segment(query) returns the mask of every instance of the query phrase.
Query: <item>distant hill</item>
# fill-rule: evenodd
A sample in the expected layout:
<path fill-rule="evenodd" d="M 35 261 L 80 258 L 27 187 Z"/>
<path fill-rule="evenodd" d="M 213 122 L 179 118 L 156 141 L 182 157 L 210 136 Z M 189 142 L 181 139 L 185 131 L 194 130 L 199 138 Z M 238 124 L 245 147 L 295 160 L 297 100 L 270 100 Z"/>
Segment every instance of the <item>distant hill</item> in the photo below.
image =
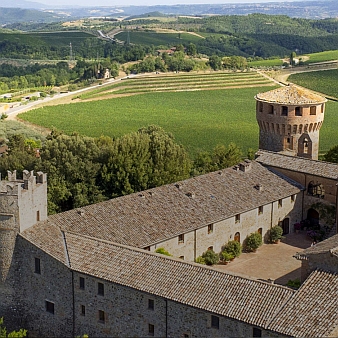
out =
<path fill-rule="evenodd" d="M 51 7 L 37 2 L 21 0 L 1 0 L 1 2 L 0 7 L 11 8 L 33 9 L 43 9 L 49 7 Z"/>
<path fill-rule="evenodd" d="M 151 17 L 164 17 L 168 16 L 160 12 L 156 11 L 152 12 L 150 12 L 139 15 L 136 15 L 128 17 L 128 20 L 137 19 L 139 19 Z"/>

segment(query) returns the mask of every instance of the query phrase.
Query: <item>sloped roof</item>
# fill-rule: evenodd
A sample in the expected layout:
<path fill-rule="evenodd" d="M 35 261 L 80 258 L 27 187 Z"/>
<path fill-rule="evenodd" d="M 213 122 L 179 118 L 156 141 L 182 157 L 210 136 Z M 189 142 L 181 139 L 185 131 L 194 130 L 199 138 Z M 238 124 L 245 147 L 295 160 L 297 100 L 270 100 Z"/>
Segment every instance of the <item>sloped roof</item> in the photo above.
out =
<path fill-rule="evenodd" d="M 266 166 L 271 166 L 276 168 L 280 168 L 290 170 L 326 178 L 338 180 L 338 164 L 315 160 L 308 159 L 295 156 L 292 156 L 279 153 L 271 152 L 263 150 L 259 150 L 257 153 L 258 157 L 257 156 L 256 161 Z"/>
<path fill-rule="evenodd" d="M 65 264 L 65 256 L 69 257 L 69 265 L 72 270 L 165 298 L 174 301 L 251 324 L 266 328 L 279 309 L 290 299 L 294 291 L 288 288 L 281 286 L 217 271 L 206 266 L 188 262 L 139 249 L 125 246 L 77 234 L 65 233 L 63 238 L 61 230 L 54 226 L 43 224 L 39 226 L 34 226 L 20 235 L 29 240 L 44 251 Z M 62 249 L 67 248 L 67 252 Z"/>
<path fill-rule="evenodd" d="M 283 308 L 273 320 L 268 329 L 290 336 L 297 337 L 328 337 L 333 330 L 337 327 L 338 321 L 338 275 L 331 273 L 317 270 L 313 272 L 301 287 L 285 305 Z"/>
<path fill-rule="evenodd" d="M 285 86 L 267 92 L 256 94 L 255 98 L 260 101 L 264 101 L 272 103 L 282 104 L 289 105 L 318 104 L 323 103 L 327 101 L 325 97 L 321 96 L 310 91 L 292 84 L 293 85 Z"/>
<path fill-rule="evenodd" d="M 180 182 L 117 198 L 78 209 L 50 216 L 47 222 L 59 226 L 64 231 L 82 234 L 140 248 L 172 238 L 178 235 L 219 221 L 297 193 L 301 190 L 296 183 L 292 184 L 287 180 L 277 176 L 259 163 L 251 162 L 252 169 L 246 172 L 230 168 L 185 180 Z M 258 183 L 262 187 L 261 192 L 257 187 Z"/>

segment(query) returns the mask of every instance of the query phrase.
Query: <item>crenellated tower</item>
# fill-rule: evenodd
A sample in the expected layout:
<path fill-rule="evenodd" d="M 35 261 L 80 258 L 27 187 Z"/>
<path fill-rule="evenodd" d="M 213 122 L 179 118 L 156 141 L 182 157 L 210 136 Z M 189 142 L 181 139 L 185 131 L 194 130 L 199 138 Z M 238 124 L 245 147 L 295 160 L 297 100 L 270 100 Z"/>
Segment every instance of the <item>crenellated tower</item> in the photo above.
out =
<path fill-rule="evenodd" d="M 259 126 L 260 131 L 259 140 L 259 149 L 277 152 L 283 152 L 291 155 L 314 159 L 318 159 L 319 143 L 319 132 L 324 119 L 324 115 L 326 98 L 314 93 L 294 85 L 289 85 L 267 92 L 255 95 L 256 103 L 256 116 Z"/>
<path fill-rule="evenodd" d="M 24 171 L 22 180 L 16 177 L 16 171 L 12 172 L 8 171 L 8 180 L 1 180 L 0 183 L 0 317 L 6 315 L 8 317 L 13 306 L 12 299 L 14 295 L 13 286 L 10 280 L 13 256 L 15 248 L 17 234 L 32 226 L 36 223 L 47 219 L 47 181 L 46 174 L 39 171 L 35 177 L 33 172 Z"/>

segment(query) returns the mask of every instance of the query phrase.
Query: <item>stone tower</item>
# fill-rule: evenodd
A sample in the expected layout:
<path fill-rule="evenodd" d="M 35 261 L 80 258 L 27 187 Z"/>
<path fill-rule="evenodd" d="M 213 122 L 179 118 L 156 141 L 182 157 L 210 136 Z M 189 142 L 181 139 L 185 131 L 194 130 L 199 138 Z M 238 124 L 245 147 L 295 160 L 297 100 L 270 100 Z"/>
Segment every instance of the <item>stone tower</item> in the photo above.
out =
<path fill-rule="evenodd" d="M 12 298 L 14 294 L 10 280 L 11 269 L 17 234 L 32 226 L 36 223 L 47 219 L 47 185 L 46 174 L 39 172 L 34 177 L 33 172 L 23 171 L 23 179 L 17 179 L 16 175 L 16 171 L 13 172 L 8 172 L 8 180 L 1 180 L 0 183 L 0 317 L 5 315 L 10 315 L 11 309 L 13 305 Z"/>
<path fill-rule="evenodd" d="M 327 100 L 323 97 L 314 93 L 294 85 L 289 85 L 267 92 L 255 95 L 256 103 L 256 117 L 260 128 L 259 143 L 259 149 L 277 152 L 281 152 L 292 155 L 313 159 L 318 159 L 319 141 L 319 132 L 324 119 L 325 103 Z"/>

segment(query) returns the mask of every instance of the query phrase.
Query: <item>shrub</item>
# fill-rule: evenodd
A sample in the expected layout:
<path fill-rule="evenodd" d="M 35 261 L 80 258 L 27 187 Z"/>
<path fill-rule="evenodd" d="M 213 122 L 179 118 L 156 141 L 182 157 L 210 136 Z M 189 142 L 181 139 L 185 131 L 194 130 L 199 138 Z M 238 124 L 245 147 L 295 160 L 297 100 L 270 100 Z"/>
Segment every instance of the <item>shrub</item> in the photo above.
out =
<path fill-rule="evenodd" d="M 205 259 L 201 256 L 200 256 L 196 258 L 195 261 L 197 263 L 202 264 L 206 264 Z"/>
<path fill-rule="evenodd" d="M 281 239 L 282 238 L 283 230 L 280 226 L 277 225 L 273 227 L 270 230 L 270 238 L 272 242 L 276 242 L 276 241 Z"/>
<path fill-rule="evenodd" d="M 251 233 L 246 239 L 246 249 L 249 251 L 254 251 L 258 249 L 258 247 L 262 245 L 262 236 L 257 232 L 253 233 Z"/>
<path fill-rule="evenodd" d="M 225 250 L 221 252 L 220 259 L 225 262 L 229 262 L 230 260 L 234 258 L 234 254 L 233 256 L 232 254 L 227 252 Z"/>
<path fill-rule="evenodd" d="M 159 248 L 158 248 L 154 251 L 157 253 L 162 254 L 168 256 L 172 256 L 168 251 L 161 247 Z"/>
<path fill-rule="evenodd" d="M 241 245 L 238 241 L 232 240 L 233 241 L 229 241 L 224 247 L 223 253 L 224 251 L 230 254 L 234 257 L 239 257 L 242 251 Z"/>
<path fill-rule="evenodd" d="M 287 282 L 287 286 L 292 288 L 297 289 L 300 287 L 301 283 L 299 279 L 298 278 L 294 280 L 290 280 Z"/>
<path fill-rule="evenodd" d="M 205 260 L 205 264 L 208 265 L 212 265 L 217 264 L 219 260 L 219 256 L 212 250 L 208 250 L 202 254 L 202 258 Z"/>

